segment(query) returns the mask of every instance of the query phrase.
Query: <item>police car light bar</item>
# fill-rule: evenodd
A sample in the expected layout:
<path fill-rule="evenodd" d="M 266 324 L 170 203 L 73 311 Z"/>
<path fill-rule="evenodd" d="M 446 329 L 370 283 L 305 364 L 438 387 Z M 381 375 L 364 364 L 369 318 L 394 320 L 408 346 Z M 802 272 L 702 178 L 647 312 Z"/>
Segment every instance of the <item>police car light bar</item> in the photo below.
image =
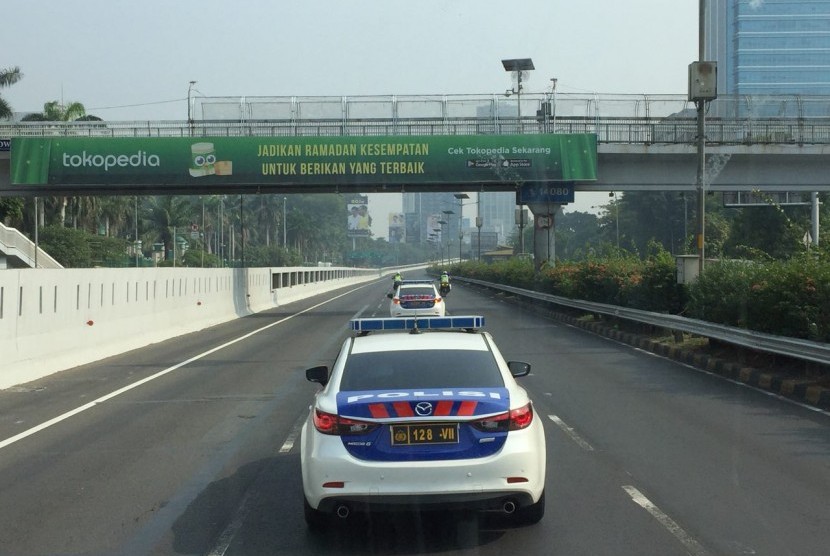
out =
<path fill-rule="evenodd" d="M 424 330 L 428 329 L 459 330 L 479 329 L 484 326 L 484 316 L 452 316 L 448 317 L 427 317 L 371 318 L 350 319 L 350 329 L 362 333 L 384 330 L 411 330 L 415 329 Z"/>

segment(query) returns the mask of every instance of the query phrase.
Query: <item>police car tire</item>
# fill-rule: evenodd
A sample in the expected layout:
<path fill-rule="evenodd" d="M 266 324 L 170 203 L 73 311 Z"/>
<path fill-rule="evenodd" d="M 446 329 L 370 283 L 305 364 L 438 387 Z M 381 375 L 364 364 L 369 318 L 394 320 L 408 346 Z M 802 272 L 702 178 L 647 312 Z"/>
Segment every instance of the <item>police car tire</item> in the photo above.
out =
<path fill-rule="evenodd" d="M 545 491 L 543 490 L 539 499 L 536 503 L 518 510 L 515 515 L 516 521 L 521 524 L 531 525 L 539 522 L 545 514 Z"/>
<path fill-rule="evenodd" d="M 304 508 L 304 518 L 309 529 L 316 530 L 320 530 L 324 528 L 329 521 L 328 516 L 324 513 L 311 507 L 306 498 L 303 496 Z"/>

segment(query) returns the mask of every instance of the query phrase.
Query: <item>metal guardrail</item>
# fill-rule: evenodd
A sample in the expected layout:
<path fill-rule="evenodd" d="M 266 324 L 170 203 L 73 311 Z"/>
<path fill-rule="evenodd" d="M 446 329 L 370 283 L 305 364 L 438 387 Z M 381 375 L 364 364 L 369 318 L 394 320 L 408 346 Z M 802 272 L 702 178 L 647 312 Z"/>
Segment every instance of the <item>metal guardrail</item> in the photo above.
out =
<path fill-rule="evenodd" d="M 830 364 L 830 344 L 767 334 L 674 315 L 657 313 L 605 304 L 571 299 L 519 288 L 462 277 L 453 277 L 455 281 L 466 282 L 553 304 L 564 306 L 592 313 L 602 314 L 672 330 L 680 331 L 714 339 L 747 348 L 755 350 L 823 364 Z"/>

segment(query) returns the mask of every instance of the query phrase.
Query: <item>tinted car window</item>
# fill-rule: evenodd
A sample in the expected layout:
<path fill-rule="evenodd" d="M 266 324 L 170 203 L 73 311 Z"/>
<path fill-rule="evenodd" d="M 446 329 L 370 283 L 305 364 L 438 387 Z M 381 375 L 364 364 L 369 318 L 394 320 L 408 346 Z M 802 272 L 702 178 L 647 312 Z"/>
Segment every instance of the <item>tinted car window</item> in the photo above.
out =
<path fill-rule="evenodd" d="M 413 295 L 418 296 L 424 296 L 435 297 L 435 289 L 431 286 L 427 287 L 409 287 L 401 288 L 399 292 L 399 296 L 409 296 Z"/>
<path fill-rule="evenodd" d="M 504 382 L 493 355 L 486 351 L 472 351 L 428 350 L 426 351 L 398 351 L 352 354 L 346 364 L 340 386 L 341 391 L 426 388 L 457 388 L 464 387 L 493 388 L 504 387 Z"/>

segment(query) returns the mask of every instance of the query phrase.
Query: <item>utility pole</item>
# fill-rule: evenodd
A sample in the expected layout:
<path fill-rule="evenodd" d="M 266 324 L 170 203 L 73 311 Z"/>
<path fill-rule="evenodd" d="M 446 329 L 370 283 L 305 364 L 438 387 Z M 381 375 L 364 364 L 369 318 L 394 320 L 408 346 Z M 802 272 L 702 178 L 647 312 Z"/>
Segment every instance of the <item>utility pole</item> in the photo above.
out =
<path fill-rule="evenodd" d="M 698 61 L 689 65 L 689 89 L 688 100 L 696 103 L 697 111 L 697 178 L 696 182 L 698 201 L 697 244 L 699 260 L 698 265 L 699 274 L 703 273 L 705 262 L 705 217 L 706 181 L 705 168 L 705 114 L 706 102 L 717 98 L 717 62 L 705 61 L 705 28 L 706 0 L 699 0 L 699 46 Z"/>

